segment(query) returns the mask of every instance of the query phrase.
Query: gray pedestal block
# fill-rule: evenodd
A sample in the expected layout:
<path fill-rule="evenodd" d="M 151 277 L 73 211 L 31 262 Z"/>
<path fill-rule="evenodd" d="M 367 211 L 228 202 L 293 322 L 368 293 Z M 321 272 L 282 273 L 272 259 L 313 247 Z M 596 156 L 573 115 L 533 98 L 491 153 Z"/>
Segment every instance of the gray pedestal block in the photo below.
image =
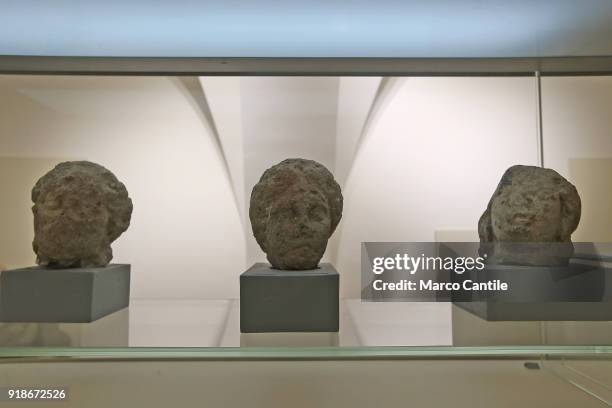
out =
<path fill-rule="evenodd" d="M 453 304 L 487 321 L 612 321 L 612 269 L 601 266 L 584 264 L 576 262 L 565 266 L 510 266 L 498 265 L 488 266 L 482 271 L 467 272 L 459 277 L 453 274 L 453 281 L 469 279 L 478 282 L 494 279 L 498 279 L 508 284 L 511 289 L 506 293 L 500 293 L 490 297 L 480 297 L 476 293 L 464 292 L 457 296 L 453 294 Z"/>
<path fill-rule="evenodd" d="M 241 333 L 289 332 L 337 332 L 339 328 L 339 275 L 331 264 L 321 264 L 318 269 L 302 271 L 287 271 L 274 269 L 268 264 L 258 262 L 240 276 L 240 319 Z"/>
<path fill-rule="evenodd" d="M 59 269 L 35 267 L 4 271 L 0 273 L 0 322 L 40 322 L 77 323 L 90 322 L 128 306 L 130 285 L 130 265 L 116 264 L 100 268 L 81 268 Z"/>

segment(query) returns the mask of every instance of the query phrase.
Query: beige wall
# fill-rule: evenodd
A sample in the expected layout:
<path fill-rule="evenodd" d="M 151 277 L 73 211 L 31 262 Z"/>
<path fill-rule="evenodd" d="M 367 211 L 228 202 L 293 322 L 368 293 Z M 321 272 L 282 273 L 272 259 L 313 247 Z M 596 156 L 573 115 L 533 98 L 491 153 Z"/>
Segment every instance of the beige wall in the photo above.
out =
<path fill-rule="evenodd" d="M 0 194 L 2 206 L 0 213 L 0 265 L 9 268 L 25 267 L 32 265 L 35 261 L 35 256 L 32 250 L 31 244 L 33 237 L 31 189 L 39 177 L 63 159 L 41 158 L 28 158 L 0 157 Z"/>
<path fill-rule="evenodd" d="M 558 78 L 544 78 L 542 83 L 543 101 L 544 154 L 545 166 L 554 168 L 576 185 L 582 200 L 583 210 L 580 224 L 572 239 L 576 241 L 612 241 L 612 77 L 560 77 Z"/>
<path fill-rule="evenodd" d="M 337 105 L 339 78 L 335 77 L 241 77 L 240 87 L 241 97 L 242 127 L 244 142 L 244 186 L 245 208 L 248 208 L 252 189 L 265 170 L 287 158 L 299 157 L 318 161 L 333 172 L 335 157 L 335 149 Z M 266 261 L 265 255 L 253 237 L 250 222 L 246 222 L 247 258 L 249 263 Z"/>
<path fill-rule="evenodd" d="M 55 162 L 67 157 L 93 160 L 109 167 L 126 183 L 136 203 L 132 228 L 114 244 L 116 260 L 135 264 L 133 293 L 136 297 L 217 298 L 238 296 L 238 276 L 251 261 L 265 259 L 253 240 L 247 214 L 250 189 L 266 167 L 288 156 L 313 157 L 339 172 L 345 199 L 344 217 L 330 245 L 330 257 L 342 275 L 342 296 L 359 297 L 359 244 L 363 241 L 427 241 L 436 239 L 436 233 L 475 237 L 476 224 L 504 170 L 514 164 L 537 164 L 535 89 L 534 78 L 404 78 L 386 81 L 385 102 L 375 107 L 378 78 L 238 78 L 201 79 L 218 134 L 173 78 L 42 77 L 0 76 L 0 165 L 18 170 L 4 170 L 0 179 L 3 190 L 20 190 L 3 198 L 3 222 L 0 229 L 0 262 L 11 266 L 32 263 L 30 203 L 26 197 L 35 179 Z M 583 200 L 583 218 L 574 240 L 612 241 L 612 164 L 612 77 L 543 78 L 544 136 L 545 165 L 555 169 L 576 184 Z"/>
<path fill-rule="evenodd" d="M 360 297 L 360 241 L 396 241 L 419 242 L 436 240 L 435 231 L 463 231 L 476 230 L 476 225 L 504 171 L 513 164 L 537 164 L 536 123 L 533 80 L 529 78 L 407 78 L 394 82 L 396 88 L 375 117 L 363 139 L 344 188 L 345 208 L 339 240 L 337 265 L 342 275 L 342 293 L 344 297 Z"/>
<path fill-rule="evenodd" d="M 10 242 L 9 264 L 31 263 L 32 220 L 29 214 L 31 205 L 25 195 L 37 179 L 65 157 L 95 161 L 109 168 L 126 184 L 134 203 L 134 211 L 130 229 L 113 244 L 114 262 L 132 263 L 132 298 L 225 298 L 238 296 L 238 274 L 245 269 L 244 233 L 221 151 L 205 118 L 177 81 L 168 78 L 0 76 L 0 157 L 11 157 L 12 171 L 3 173 L 1 186 L 19 192 L 14 195 L 3 196 L 3 217 L 18 225 L 3 224 L 0 230 L 0 242 Z"/>
<path fill-rule="evenodd" d="M 581 197 L 582 209 L 582 215 L 579 227 L 573 235 L 573 241 L 612 243 L 612 157 L 609 158 L 590 158 L 568 159 L 568 174 L 572 181 L 576 185 Z M 610 136 L 612 139 L 612 127 Z"/>

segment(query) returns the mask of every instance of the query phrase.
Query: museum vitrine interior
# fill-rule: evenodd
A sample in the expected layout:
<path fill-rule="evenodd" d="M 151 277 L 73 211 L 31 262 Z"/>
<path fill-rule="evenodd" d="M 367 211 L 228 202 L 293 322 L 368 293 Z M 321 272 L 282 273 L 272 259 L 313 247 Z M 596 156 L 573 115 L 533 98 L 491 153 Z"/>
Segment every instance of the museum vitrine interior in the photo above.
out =
<path fill-rule="evenodd" d="M 160 375 L 162 362 L 202 373 L 175 376 L 201 390 L 223 383 L 242 384 L 271 375 L 292 394 L 339 395 L 316 387 L 359 367 L 371 373 L 370 360 L 379 360 L 384 372 L 380 383 L 432 401 L 440 395 L 453 401 L 458 394 L 472 403 L 477 393 L 498 400 L 501 387 L 514 396 L 507 405 L 541 406 L 535 399 L 612 404 L 612 5 L 608 0 L 582 2 L 469 0 L 352 2 L 253 2 L 236 10 L 225 1 L 179 2 L 91 2 L 76 8 L 67 3 L 28 2 L 5 4 L 0 17 L 0 363 L 15 384 L 26 361 L 50 379 L 73 362 L 94 364 L 91 377 L 76 369 L 70 382 L 100 385 L 99 359 L 121 371 L 118 381 L 129 388 L 135 360 L 156 362 L 148 368 L 164 390 L 171 375 Z M 374 293 L 379 275 L 373 270 L 376 256 L 381 267 L 406 248 L 419 248 L 412 255 L 425 261 L 431 249 L 458 257 L 486 256 L 485 271 L 521 288 L 496 299 L 395 291 L 393 297 Z M 432 270 L 433 282 L 451 285 L 479 274 L 444 274 L 441 267 Z M 432 384 L 453 383 L 461 376 L 469 391 L 432 392 Z M 326 361 L 354 360 L 323 376 Z M 259 370 L 241 372 L 225 361 L 244 362 Z M 390 389 L 367 385 L 368 398 Z M 514 386 L 518 377 L 535 386 Z M 542 386 L 542 378 L 555 380 L 551 387 Z M 268 363 L 289 363 L 278 371 Z M 323 382 L 306 384 L 306 375 Z"/>
<path fill-rule="evenodd" d="M 603 319 L 490 321 L 447 302 L 369 302 L 361 300 L 361 242 L 479 242 L 483 237 L 481 218 L 506 169 L 527 172 L 539 195 L 548 177 L 559 178 L 575 196 L 562 193 L 561 222 L 547 206 L 547 222 L 566 225 L 563 240 L 594 243 L 590 255 L 606 267 L 612 258 L 612 203 L 610 183 L 612 176 L 612 76 L 405 76 L 198 76 L 82 76 L 4 75 L 0 77 L 0 182 L 3 206 L 0 215 L 0 264 L 7 273 L 38 264 L 65 267 L 130 266 L 126 292 L 106 311 L 86 320 L 11 317 L 7 310 L 27 310 L 34 300 L 2 300 L 5 322 L 0 325 L 2 352 L 19 354 L 27 345 L 70 352 L 83 347 L 121 348 L 136 351 L 141 347 L 197 348 L 324 346 L 328 347 L 439 346 L 606 346 L 612 344 L 612 323 Z M 340 276 L 334 305 L 336 322 L 326 329 L 275 329 L 253 331 L 313 333 L 240 333 L 241 275 L 254 264 L 267 263 L 290 274 L 328 264 Z M 612 284 L 604 279 L 601 285 L 608 299 Z M 255 297 L 247 308 L 261 306 L 263 297 Z M 103 239 L 96 232 L 101 221 L 106 227 Z M 89 257 L 63 257 L 83 250 Z M 312 305 L 320 305 L 323 299 L 314 292 Z M 512 216 L 512 226 L 525 221 Z"/>

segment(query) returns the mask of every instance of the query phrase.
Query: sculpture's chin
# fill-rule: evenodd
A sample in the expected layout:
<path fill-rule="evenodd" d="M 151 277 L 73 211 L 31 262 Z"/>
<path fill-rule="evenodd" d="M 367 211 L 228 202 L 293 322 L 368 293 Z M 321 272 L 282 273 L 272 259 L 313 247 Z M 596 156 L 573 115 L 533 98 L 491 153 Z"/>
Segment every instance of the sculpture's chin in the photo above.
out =
<path fill-rule="evenodd" d="M 319 248 L 316 249 L 308 245 L 302 245 L 286 249 L 285 253 L 275 255 L 273 254 L 269 254 L 268 259 L 274 268 L 286 270 L 308 270 L 317 268 L 323 252 Z"/>

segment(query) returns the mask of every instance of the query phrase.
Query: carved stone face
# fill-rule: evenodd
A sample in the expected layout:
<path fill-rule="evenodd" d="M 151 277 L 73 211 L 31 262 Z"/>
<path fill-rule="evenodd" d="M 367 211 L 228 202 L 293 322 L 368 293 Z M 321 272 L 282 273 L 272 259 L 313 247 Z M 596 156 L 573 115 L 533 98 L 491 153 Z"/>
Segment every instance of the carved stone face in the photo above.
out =
<path fill-rule="evenodd" d="M 316 193 L 297 193 L 292 200 L 279 200 L 272 206 L 266 229 L 266 239 L 268 251 L 268 257 L 271 263 L 279 268 L 296 269 L 311 269 L 316 268 L 325 251 L 331 228 L 331 219 L 328 206 L 324 196 L 320 191 Z"/>
<path fill-rule="evenodd" d="M 118 181 L 113 174 L 101 166 L 88 162 L 63 162 L 38 181 L 32 192 L 35 236 L 33 246 L 39 264 L 58 267 L 77 267 L 106 266 L 112 258 L 111 243 L 125 231 L 129 225 L 132 209 L 132 203 L 123 184 Z"/>
<path fill-rule="evenodd" d="M 562 230 L 563 226 L 562 220 L 562 205 L 558 191 L 548 189 L 526 192 L 518 188 L 514 189 L 506 189 L 497 197 L 493 200 L 491 210 L 496 216 L 493 228 L 494 233 L 498 240 L 503 241 L 526 242 L 557 242 L 567 238 L 567 232 Z"/>
<path fill-rule="evenodd" d="M 342 208 L 342 197 L 339 187 L 325 167 L 313 161 L 298 159 L 288 159 L 267 170 L 254 188 L 251 196 L 250 217 L 255 237 L 274 268 L 290 270 L 304 270 L 316 268 L 325 251 L 328 240 L 340 220 Z"/>
<path fill-rule="evenodd" d="M 513 166 L 505 172 L 496 190 L 479 222 L 479 232 L 481 243 L 493 243 L 497 257 L 517 263 L 536 265 L 566 263 L 574 250 L 571 244 L 571 235 L 578 225 L 581 211 L 580 198 L 575 187 L 555 171 L 531 166 Z M 513 245 L 509 243 L 530 243 L 533 245 Z M 564 243 L 569 245 L 558 245 Z"/>

